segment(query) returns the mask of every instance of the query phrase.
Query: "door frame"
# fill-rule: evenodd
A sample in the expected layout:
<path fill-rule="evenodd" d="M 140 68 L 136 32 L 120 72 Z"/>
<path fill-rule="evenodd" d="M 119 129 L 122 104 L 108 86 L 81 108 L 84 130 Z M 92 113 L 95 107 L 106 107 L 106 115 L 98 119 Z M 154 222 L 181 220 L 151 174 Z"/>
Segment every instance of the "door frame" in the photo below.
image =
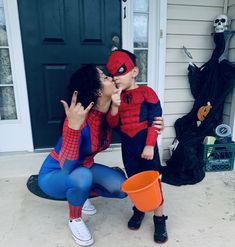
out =
<path fill-rule="evenodd" d="M 0 135 L 1 137 L 0 152 L 23 151 L 33 151 L 33 143 L 29 110 L 29 106 L 26 80 L 22 46 L 20 29 L 19 20 L 17 0 L 3 0 L 8 41 L 10 61 L 11 65 L 11 69 L 13 81 L 15 98 L 17 114 L 17 120 L 4 120 L 0 121 Z"/>

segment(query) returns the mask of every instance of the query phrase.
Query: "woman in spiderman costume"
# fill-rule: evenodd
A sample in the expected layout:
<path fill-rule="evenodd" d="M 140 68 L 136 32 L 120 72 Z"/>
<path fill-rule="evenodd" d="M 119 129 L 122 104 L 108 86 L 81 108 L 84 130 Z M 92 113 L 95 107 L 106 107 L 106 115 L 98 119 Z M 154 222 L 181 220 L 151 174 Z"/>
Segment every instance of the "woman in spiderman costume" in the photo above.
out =
<path fill-rule="evenodd" d="M 87 198 L 91 195 L 115 198 L 123 198 L 127 195 L 121 191 L 121 184 L 125 181 L 125 176 L 116 170 L 105 165 L 94 163 L 94 155 L 108 147 L 111 141 L 111 129 L 106 122 L 106 114 L 110 107 L 111 97 L 117 90 L 111 77 L 106 76 L 101 70 L 92 65 L 86 65 L 74 73 L 71 77 L 68 89 L 69 93 L 68 100 L 72 104 L 68 105 L 66 101 L 61 101 L 65 109 L 66 117 L 63 126 L 62 136 L 55 147 L 48 156 L 41 167 L 39 174 L 39 185 L 42 190 L 50 196 L 58 199 L 63 198 L 67 198 L 69 209 L 69 227 L 76 242 L 82 246 L 87 246 L 92 244 L 94 240 L 88 228 L 82 219 L 82 213 L 91 214 L 97 213 L 94 207 Z M 155 121 L 156 128 L 163 128 L 163 121 Z"/>

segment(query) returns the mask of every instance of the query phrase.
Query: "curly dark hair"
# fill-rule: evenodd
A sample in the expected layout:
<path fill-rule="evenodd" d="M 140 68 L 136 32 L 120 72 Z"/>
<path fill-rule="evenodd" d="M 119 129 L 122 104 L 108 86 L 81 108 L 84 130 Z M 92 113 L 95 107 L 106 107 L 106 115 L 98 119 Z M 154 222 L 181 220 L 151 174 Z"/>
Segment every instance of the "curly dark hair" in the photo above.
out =
<path fill-rule="evenodd" d="M 100 79 L 99 73 L 98 72 L 96 66 L 92 65 L 93 64 L 88 64 L 78 69 L 74 72 L 70 78 L 69 83 L 67 89 L 67 103 L 70 104 L 74 91 L 78 91 L 78 97 L 77 101 L 81 103 L 85 109 L 92 101 L 96 105 L 102 86 Z M 106 145 L 105 144 L 104 140 L 108 139 L 107 138 L 107 132 L 108 126 L 106 120 L 107 119 L 104 119 L 101 125 L 101 130 L 99 134 L 100 146 Z M 65 119 L 65 112 L 61 123 L 60 129 L 62 134 L 62 132 L 64 119 Z"/>
<path fill-rule="evenodd" d="M 92 102 L 94 102 L 94 106 L 97 102 L 97 100 L 99 96 L 99 92 L 102 87 L 100 80 L 99 74 L 95 66 L 91 64 L 82 67 L 75 71 L 70 78 L 68 89 L 67 101 L 69 105 L 70 104 L 74 91 L 78 91 L 78 102 L 80 102 L 84 107 L 85 108 Z"/>

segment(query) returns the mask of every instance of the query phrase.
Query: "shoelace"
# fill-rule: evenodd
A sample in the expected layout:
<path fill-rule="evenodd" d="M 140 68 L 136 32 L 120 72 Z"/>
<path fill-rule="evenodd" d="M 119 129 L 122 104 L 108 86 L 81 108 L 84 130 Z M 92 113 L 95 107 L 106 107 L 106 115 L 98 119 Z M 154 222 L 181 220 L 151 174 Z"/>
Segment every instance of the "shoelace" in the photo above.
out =
<path fill-rule="evenodd" d="M 77 223 L 77 228 L 76 228 L 78 232 L 81 236 L 86 236 L 84 237 L 90 238 L 90 233 L 86 225 L 82 219 L 80 218 L 76 219 L 73 220 Z"/>

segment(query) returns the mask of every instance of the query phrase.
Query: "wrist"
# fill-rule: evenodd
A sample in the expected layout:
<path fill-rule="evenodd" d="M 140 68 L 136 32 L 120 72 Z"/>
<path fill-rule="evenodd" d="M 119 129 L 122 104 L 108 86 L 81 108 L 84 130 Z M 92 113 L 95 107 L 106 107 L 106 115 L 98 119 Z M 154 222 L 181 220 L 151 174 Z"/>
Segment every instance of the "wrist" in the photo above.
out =
<path fill-rule="evenodd" d="M 112 104 L 111 109 L 111 115 L 113 116 L 117 114 L 119 109 L 119 106 Z"/>
<path fill-rule="evenodd" d="M 145 147 L 150 148 L 155 148 L 153 147 L 155 146 L 151 145 L 146 144 Z"/>
<path fill-rule="evenodd" d="M 68 126 L 69 128 L 73 130 L 80 130 L 82 123 L 70 123 L 69 121 Z"/>

